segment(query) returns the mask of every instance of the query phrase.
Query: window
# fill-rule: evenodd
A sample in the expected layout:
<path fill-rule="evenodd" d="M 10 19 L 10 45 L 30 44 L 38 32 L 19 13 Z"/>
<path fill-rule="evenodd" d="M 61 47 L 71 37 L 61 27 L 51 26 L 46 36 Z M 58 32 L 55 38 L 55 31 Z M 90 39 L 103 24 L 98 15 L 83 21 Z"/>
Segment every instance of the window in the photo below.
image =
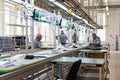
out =
<path fill-rule="evenodd" d="M 43 34 L 42 35 L 42 40 L 40 40 L 44 43 L 42 44 L 47 43 L 51 43 L 49 44 L 53 43 L 53 32 L 51 27 L 54 27 L 52 26 L 51 25 L 51 24 L 43 22 L 35 22 L 34 33 L 35 36 L 34 37 L 39 33 Z"/>
<path fill-rule="evenodd" d="M 105 32 L 105 28 L 104 27 L 106 24 L 106 17 L 105 13 L 99 13 L 99 15 L 100 15 L 98 19 L 101 20 L 98 22 L 100 23 L 98 24 L 103 26 L 103 29 L 98 29 L 97 31 L 99 38 L 100 36 L 101 41 L 105 41 L 105 36 L 106 38 L 105 34 L 106 36 Z"/>
<path fill-rule="evenodd" d="M 97 31 L 99 38 L 100 36 L 101 41 L 105 41 L 105 28 L 101 29 L 97 29 L 99 30 Z"/>
<path fill-rule="evenodd" d="M 4 33 L 3 33 L 5 36 L 10 34 L 10 26 L 8 25 L 10 20 L 9 19 L 9 7 L 5 7 L 5 11 L 6 9 L 4 17 L 5 22 L 4 26 L 5 25 L 4 29 Z"/>
<path fill-rule="evenodd" d="M 80 26 L 79 37 L 79 41 L 81 42 L 85 41 L 85 28 L 82 26 Z"/>

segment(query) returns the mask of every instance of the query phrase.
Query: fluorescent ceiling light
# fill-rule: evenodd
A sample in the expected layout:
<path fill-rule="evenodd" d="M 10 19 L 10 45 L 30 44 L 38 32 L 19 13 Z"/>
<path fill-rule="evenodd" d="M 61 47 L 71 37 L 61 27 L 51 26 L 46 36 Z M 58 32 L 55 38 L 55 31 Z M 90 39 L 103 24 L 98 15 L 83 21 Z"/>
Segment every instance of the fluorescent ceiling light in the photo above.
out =
<path fill-rule="evenodd" d="M 56 0 L 50 0 L 48 1 L 54 2 Z"/>
<path fill-rule="evenodd" d="M 88 24 L 88 21 L 85 19 L 82 20 L 87 24 Z"/>
<path fill-rule="evenodd" d="M 57 2 L 53 2 L 53 3 L 61 8 L 66 11 L 68 11 L 68 9 L 67 8 L 56 1 Z"/>
<path fill-rule="evenodd" d="M 108 5 L 108 0 L 105 0 L 105 4 Z"/>
<path fill-rule="evenodd" d="M 108 0 L 105 0 L 105 3 L 108 3 Z"/>
<path fill-rule="evenodd" d="M 107 14 L 108 15 L 109 15 L 108 11 Z"/>
<path fill-rule="evenodd" d="M 71 13 L 71 14 L 79 19 L 81 19 L 81 17 L 80 17 L 74 13 Z"/>
<path fill-rule="evenodd" d="M 106 8 L 107 12 L 109 10 L 107 5 Z"/>

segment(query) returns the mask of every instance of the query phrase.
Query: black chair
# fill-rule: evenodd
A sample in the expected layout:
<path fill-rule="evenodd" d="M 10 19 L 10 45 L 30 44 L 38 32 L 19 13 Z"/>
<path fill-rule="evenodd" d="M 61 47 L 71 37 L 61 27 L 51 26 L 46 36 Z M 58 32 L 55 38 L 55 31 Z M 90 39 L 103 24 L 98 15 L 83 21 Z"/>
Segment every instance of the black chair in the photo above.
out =
<path fill-rule="evenodd" d="M 74 62 L 71 67 L 69 72 L 68 73 L 68 74 L 66 78 L 66 80 L 76 80 L 77 74 L 79 70 L 79 68 L 81 64 L 81 60 L 77 60 L 79 61 Z"/>

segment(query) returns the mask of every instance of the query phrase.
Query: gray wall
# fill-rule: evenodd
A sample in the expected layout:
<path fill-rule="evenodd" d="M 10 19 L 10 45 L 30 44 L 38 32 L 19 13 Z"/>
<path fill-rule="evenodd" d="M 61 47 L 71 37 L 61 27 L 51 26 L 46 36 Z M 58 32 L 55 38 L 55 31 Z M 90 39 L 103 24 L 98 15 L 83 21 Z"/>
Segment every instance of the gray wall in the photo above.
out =
<path fill-rule="evenodd" d="M 117 46 L 118 44 L 118 47 L 119 45 L 118 50 L 120 50 L 120 9 L 112 9 L 109 11 L 110 15 L 108 17 L 108 21 L 107 19 L 108 23 L 108 26 L 106 27 L 107 31 L 106 29 L 107 36 L 106 34 L 107 38 L 107 42 L 108 40 L 110 44 L 110 50 L 115 51 L 117 47 L 116 46 L 116 37 L 118 37 L 117 41 L 118 40 Z"/>

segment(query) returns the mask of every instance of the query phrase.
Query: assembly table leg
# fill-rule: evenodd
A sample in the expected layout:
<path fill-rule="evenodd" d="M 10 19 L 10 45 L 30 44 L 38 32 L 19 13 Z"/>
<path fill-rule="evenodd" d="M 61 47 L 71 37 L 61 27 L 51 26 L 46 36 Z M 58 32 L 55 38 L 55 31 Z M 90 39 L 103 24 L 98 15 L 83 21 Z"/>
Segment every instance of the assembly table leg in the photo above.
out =
<path fill-rule="evenodd" d="M 104 80 L 104 71 L 103 67 L 99 67 L 99 80 Z"/>
<path fill-rule="evenodd" d="M 52 64 L 52 80 L 54 80 L 54 76 L 55 70 L 54 72 L 55 68 L 54 70 L 54 64 Z"/>
<path fill-rule="evenodd" d="M 62 63 L 61 67 L 62 66 L 61 74 L 61 78 L 64 79 L 64 65 Z"/>

